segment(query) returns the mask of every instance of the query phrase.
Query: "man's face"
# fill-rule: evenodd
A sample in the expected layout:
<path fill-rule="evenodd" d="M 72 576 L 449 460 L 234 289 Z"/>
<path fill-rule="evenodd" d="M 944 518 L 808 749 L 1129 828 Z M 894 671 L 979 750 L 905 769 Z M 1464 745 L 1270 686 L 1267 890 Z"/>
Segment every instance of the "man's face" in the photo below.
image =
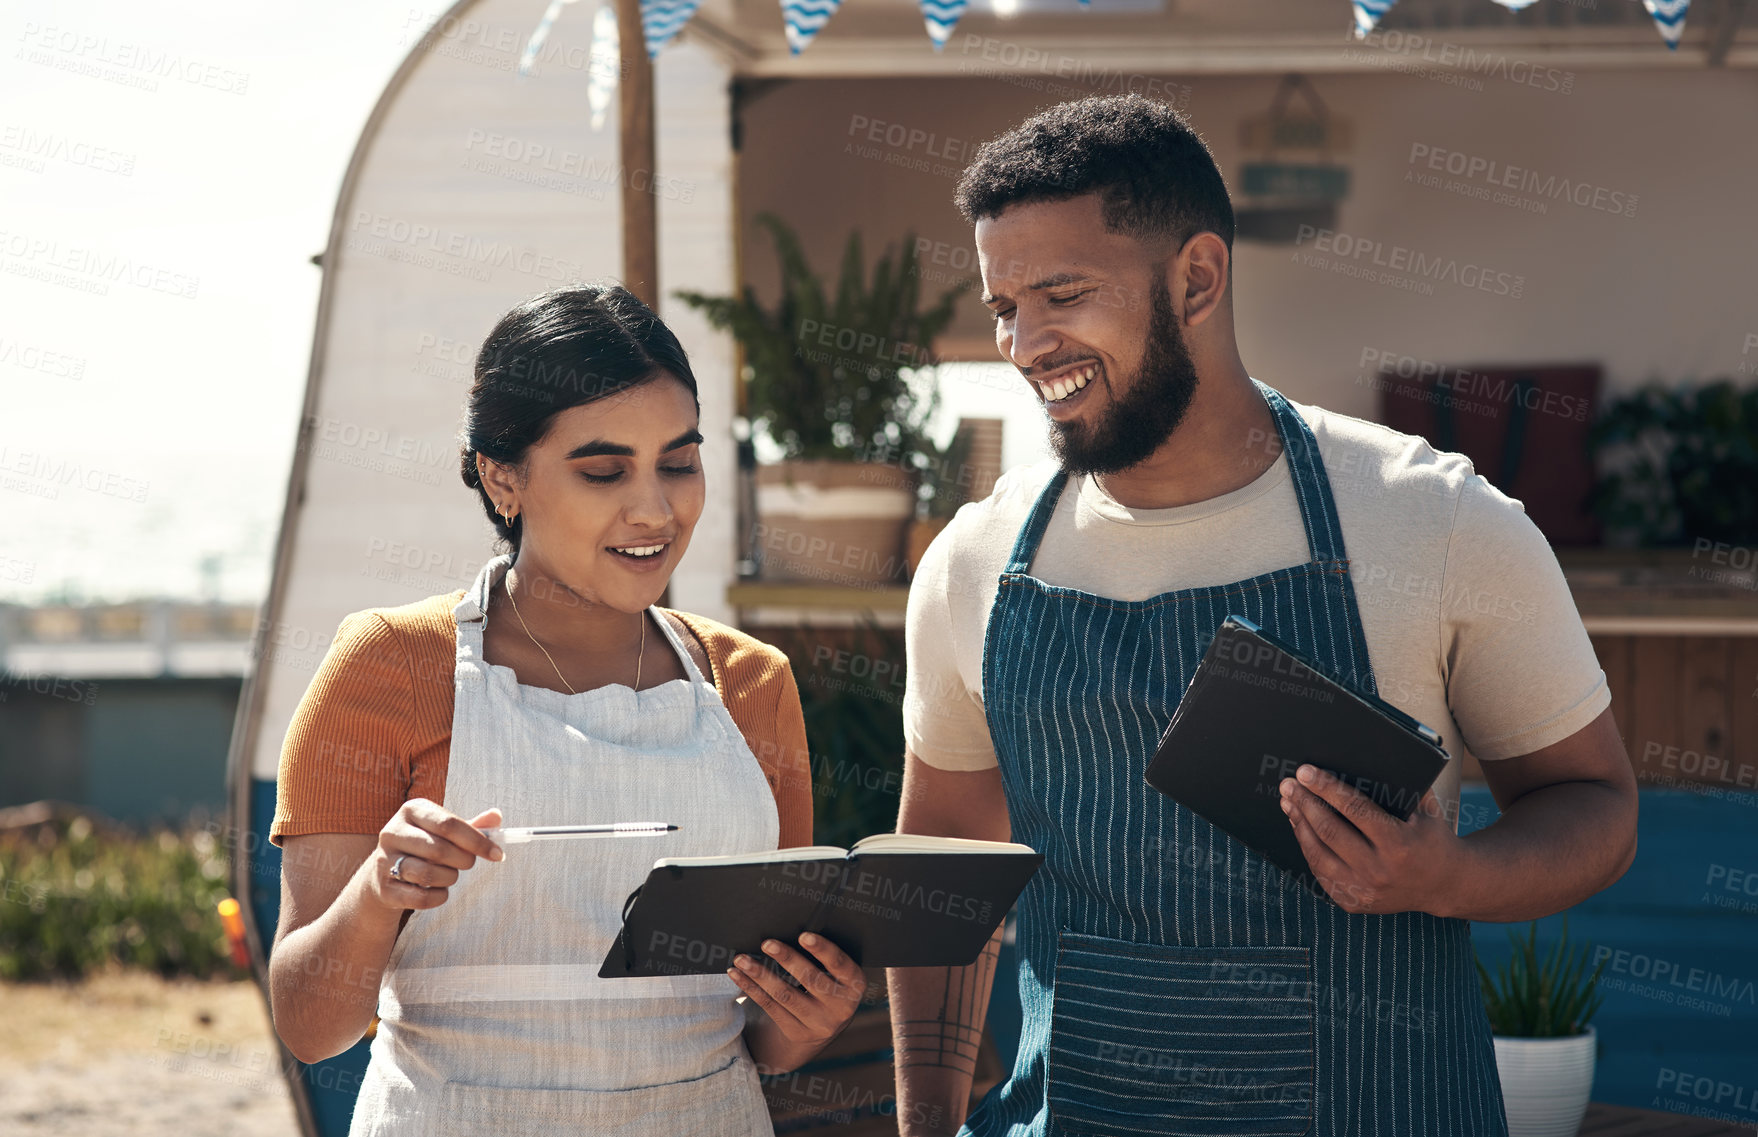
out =
<path fill-rule="evenodd" d="M 976 238 L 987 306 L 995 313 L 997 348 L 1027 378 L 1049 416 L 1051 448 L 1069 473 L 1116 473 L 1145 460 L 1172 434 L 1187 410 L 1197 381 L 1165 280 L 1164 255 L 1130 236 L 1105 230 L 1096 193 L 1062 201 L 1016 205 L 977 223 Z"/>

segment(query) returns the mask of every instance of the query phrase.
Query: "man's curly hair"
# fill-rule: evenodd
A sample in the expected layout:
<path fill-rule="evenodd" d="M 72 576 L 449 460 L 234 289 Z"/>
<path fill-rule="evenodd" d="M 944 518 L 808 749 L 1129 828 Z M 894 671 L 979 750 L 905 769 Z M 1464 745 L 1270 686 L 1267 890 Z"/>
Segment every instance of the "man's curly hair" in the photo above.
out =
<path fill-rule="evenodd" d="M 968 223 L 997 216 L 1011 205 L 1071 198 L 1098 192 L 1106 228 L 1146 241 L 1170 238 L 1175 249 L 1199 231 L 1213 231 L 1232 247 L 1235 217 L 1221 173 L 1204 142 L 1171 105 L 1134 94 L 1087 98 L 1047 108 L 980 147 L 956 188 L 955 202 Z"/>

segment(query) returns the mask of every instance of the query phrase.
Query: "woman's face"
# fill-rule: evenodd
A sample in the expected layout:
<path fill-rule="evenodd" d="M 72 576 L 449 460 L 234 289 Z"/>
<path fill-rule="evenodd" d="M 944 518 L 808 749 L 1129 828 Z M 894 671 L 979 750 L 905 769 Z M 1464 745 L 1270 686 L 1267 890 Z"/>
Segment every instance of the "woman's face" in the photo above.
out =
<path fill-rule="evenodd" d="M 514 503 L 521 519 L 519 566 L 550 578 L 584 600 L 635 613 L 656 602 L 685 551 L 704 506 L 705 484 L 699 453 L 698 413 L 687 387 L 668 374 L 626 391 L 558 413 L 545 436 L 527 451 L 524 480 L 514 482 Z M 567 604 L 573 598 L 562 592 L 547 599 Z"/>

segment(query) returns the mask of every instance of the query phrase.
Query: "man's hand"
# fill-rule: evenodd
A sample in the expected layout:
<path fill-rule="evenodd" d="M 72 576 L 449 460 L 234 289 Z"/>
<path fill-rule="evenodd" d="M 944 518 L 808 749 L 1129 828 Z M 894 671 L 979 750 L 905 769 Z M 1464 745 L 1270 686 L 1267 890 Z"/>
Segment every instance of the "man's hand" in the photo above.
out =
<path fill-rule="evenodd" d="M 1492 823 L 1461 838 L 1430 792 L 1407 822 L 1398 821 L 1347 784 L 1306 765 L 1295 772 L 1313 778 L 1285 779 L 1281 788 L 1297 838 L 1319 881 L 1344 910 L 1379 914 L 1411 910 L 1475 921 L 1511 923 L 1541 918 L 1569 908 L 1614 883 L 1635 858 L 1638 799 L 1635 777 L 1609 707 L 1587 726 L 1564 739 L 1524 755 L 1483 762 L 1483 775 L 1503 814 Z"/>
<path fill-rule="evenodd" d="M 1338 905 L 1350 913 L 1387 914 L 1412 910 L 1444 915 L 1454 871 L 1464 847 L 1431 789 L 1408 819 L 1401 822 L 1356 788 L 1308 763 L 1280 783 L 1281 803 L 1315 878 Z"/>

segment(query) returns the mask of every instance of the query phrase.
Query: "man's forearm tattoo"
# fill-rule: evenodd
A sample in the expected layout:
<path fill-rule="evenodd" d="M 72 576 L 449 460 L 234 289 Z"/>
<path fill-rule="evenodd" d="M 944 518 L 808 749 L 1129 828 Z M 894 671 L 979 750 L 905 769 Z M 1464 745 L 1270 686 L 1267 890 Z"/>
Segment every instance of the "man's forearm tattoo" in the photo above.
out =
<path fill-rule="evenodd" d="M 949 1068 L 967 1075 L 973 1075 L 1000 947 L 998 934 L 987 943 L 976 962 L 968 966 L 943 968 L 935 979 L 939 986 L 939 1014 L 933 1017 L 901 1019 L 896 1025 L 896 1065 Z M 933 1005 L 928 991 L 923 991 L 921 1011 Z M 932 989 L 926 981 L 932 969 L 922 968 L 923 985 Z"/>

